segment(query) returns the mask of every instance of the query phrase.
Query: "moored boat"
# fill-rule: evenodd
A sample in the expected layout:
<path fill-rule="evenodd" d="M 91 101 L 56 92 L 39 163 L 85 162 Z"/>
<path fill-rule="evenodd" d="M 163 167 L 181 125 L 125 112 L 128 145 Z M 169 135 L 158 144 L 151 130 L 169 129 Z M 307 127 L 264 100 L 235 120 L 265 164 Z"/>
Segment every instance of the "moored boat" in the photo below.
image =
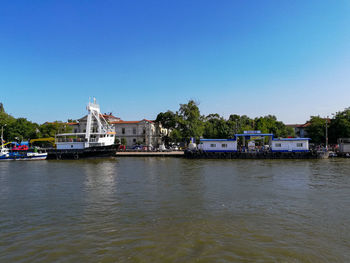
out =
<path fill-rule="evenodd" d="M 0 152 L 0 161 L 11 160 L 44 160 L 47 158 L 48 154 L 44 150 L 35 148 L 31 149 L 26 145 L 15 146 L 11 149 L 7 148 L 5 148 L 3 144 L 2 144 Z"/>
<path fill-rule="evenodd" d="M 55 140 L 56 148 L 54 149 L 48 149 L 49 158 L 60 159 L 76 159 L 88 157 L 110 156 L 114 156 L 118 145 L 115 144 L 115 132 L 113 129 L 100 113 L 100 108 L 96 101 L 95 97 L 92 103 L 90 101 L 87 107 L 88 113 L 84 132 L 64 133 L 56 135 L 56 142 Z"/>

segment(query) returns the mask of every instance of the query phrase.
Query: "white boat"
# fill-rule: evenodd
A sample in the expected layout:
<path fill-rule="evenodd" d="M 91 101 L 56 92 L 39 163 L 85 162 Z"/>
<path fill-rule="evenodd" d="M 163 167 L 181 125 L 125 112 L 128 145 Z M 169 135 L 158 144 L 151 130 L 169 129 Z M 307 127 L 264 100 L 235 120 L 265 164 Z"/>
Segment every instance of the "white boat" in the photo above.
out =
<path fill-rule="evenodd" d="M 64 158 L 72 158 L 77 159 L 81 157 L 88 157 L 108 155 L 112 155 L 116 153 L 115 136 L 115 132 L 100 112 L 100 108 L 96 101 L 94 97 L 93 102 L 89 102 L 87 108 L 88 112 L 86 126 L 84 132 L 56 134 L 56 149 L 49 153 L 53 155 L 58 159 Z"/>
<path fill-rule="evenodd" d="M 5 159 L 9 157 L 9 149 L 5 148 L 2 144 L 0 151 L 0 160 L 3 159 Z"/>

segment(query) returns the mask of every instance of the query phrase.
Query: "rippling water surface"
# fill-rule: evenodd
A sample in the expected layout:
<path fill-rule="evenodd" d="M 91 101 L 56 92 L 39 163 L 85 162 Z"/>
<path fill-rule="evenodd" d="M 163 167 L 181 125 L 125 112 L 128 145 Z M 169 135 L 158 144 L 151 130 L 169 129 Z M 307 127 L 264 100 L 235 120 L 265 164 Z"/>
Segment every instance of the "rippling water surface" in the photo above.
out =
<path fill-rule="evenodd" d="M 191 160 L 172 158 L 126 158 L 70 161 L 0 162 L 0 262 L 298 262 L 350 262 L 350 160 L 344 159 L 304 161 L 280 160 Z"/>

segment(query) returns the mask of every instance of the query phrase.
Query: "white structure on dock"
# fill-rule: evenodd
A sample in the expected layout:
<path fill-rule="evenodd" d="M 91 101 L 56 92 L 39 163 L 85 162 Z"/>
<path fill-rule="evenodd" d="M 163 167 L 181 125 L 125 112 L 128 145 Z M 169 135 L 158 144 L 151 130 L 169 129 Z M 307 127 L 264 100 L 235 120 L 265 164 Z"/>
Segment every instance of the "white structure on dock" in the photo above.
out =
<path fill-rule="evenodd" d="M 235 139 L 200 139 L 200 144 L 198 145 L 198 149 L 207 152 L 236 152 L 237 150 L 237 140 Z"/>
<path fill-rule="evenodd" d="M 271 145 L 271 151 L 274 152 L 305 152 L 309 151 L 309 138 L 277 138 L 272 140 Z"/>
<path fill-rule="evenodd" d="M 93 147 L 98 147 L 109 146 L 114 145 L 115 137 L 115 133 L 113 129 L 101 114 L 99 105 L 96 103 L 96 99 L 94 97 L 93 102 L 89 102 L 87 107 L 88 113 L 87 117 L 86 126 L 84 132 L 76 133 L 72 133 L 56 134 L 56 141 L 57 149 L 83 149 Z"/>
<path fill-rule="evenodd" d="M 339 148 L 339 152 L 342 153 L 350 153 L 350 138 L 339 138 L 338 140 Z"/>

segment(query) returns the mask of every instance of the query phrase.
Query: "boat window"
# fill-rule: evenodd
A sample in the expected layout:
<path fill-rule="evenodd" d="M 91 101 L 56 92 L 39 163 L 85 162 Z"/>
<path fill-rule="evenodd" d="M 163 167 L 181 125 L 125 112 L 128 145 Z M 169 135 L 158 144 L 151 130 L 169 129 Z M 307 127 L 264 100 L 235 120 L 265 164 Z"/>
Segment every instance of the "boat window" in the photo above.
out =
<path fill-rule="evenodd" d="M 210 144 L 210 147 L 216 147 L 216 144 Z"/>
<path fill-rule="evenodd" d="M 222 148 L 227 148 L 227 144 L 222 144 Z"/>
<path fill-rule="evenodd" d="M 281 143 L 275 143 L 275 147 L 281 147 Z"/>
<path fill-rule="evenodd" d="M 303 147 L 303 143 L 297 143 L 297 147 Z"/>

